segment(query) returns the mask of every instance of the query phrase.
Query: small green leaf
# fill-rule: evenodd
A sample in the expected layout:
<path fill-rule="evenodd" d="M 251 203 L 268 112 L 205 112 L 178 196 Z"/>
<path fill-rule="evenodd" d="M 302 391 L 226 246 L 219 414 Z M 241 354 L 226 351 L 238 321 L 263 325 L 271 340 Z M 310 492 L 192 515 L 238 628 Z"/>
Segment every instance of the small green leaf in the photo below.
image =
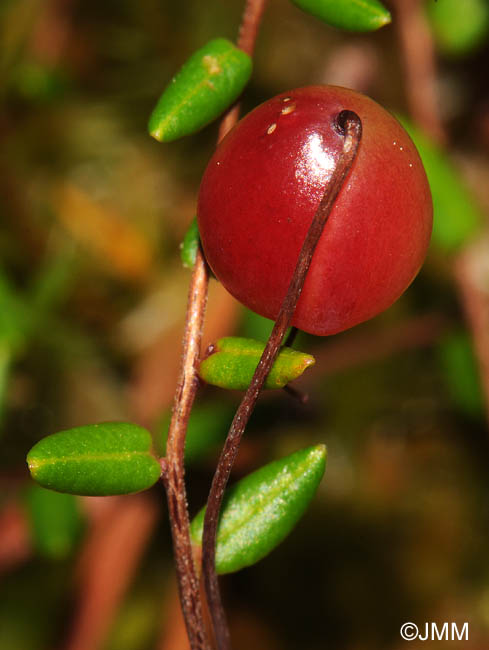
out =
<path fill-rule="evenodd" d="M 377 0 L 291 0 L 295 5 L 306 12 L 311 14 L 330 25 L 344 30 L 365 32 L 377 30 L 391 22 L 391 16 L 388 10 Z"/>
<path fill-rule="evenodd" d="M 266 344 L 254 340 L 238 337 L 227 337 L 219 340 L 210 355 L 200 363 L 199 376 L 207 383 L 227 389 L 246 390 L 250 383 Z M 288 383 L 301 375 L 306 369 L 314 364 L 315 360 L 313 356 L 288 348 L 282 348 L 265 383 L 265 388 L 271 389 L 282 388 Z"/>
<path fill-rule="evenodd" d="M 227 490 L 225 495 L 219 524 L 216 551 L 216 569 L 219 574 L 234 572 L 256 563 L 270 552 L 288 535 L 302 515 L 313 497 L 324 473 L 326 460 L 326 449 L 324 445 L 317 445 L 299 451 L 263 467 L 249 475 Z M 191 538 L 196 545 L 201 545 L 205 508 L 200 511 L 191 524 Z"/>
<path fill-rule="evenodd" d="M 445 54 L 453 56 L 462 56 L 471 52 L 484 43 L 489 31 L 489 4 L 487 0 L 439 0 L 435 2 L 431 1 L 426 3 L 429 18 L 437 46 Z"/>
<path fill-rule="evenodd" d="M 50 435 L 38 442 L 28 454 L 27 460 L 32 477 L 42 486 L 61 492 L 81 495 L 100 496 L 134 493 L 149 488 L 159 479 L 161 472 L 159 463 L 150 453 L 151 437 L 148 431 L 132 423 L 111 422 L 82 426 Z"/>
<path fill-rule="evenodd" d="M 148 128 L 150 135 L 162 142 L 169 142 L 199 130 L 216 118 L 237 99 L 250 77 L 252 68 L 252 59 L 226 39 L 220 38 L 211 41 L 192 55 L 169 84 L 161 96 L 149 120 Z"/>
<path fill-rule="evenodd" d="M 477 234 L 483 221 L 479 208 L 446 154 L 437 146 L 421 131 L 405 120 L 401 119 L 403 125 L 415 143 L 425 168 L 431 189 L 434 213 L 432 238 L 433 244 L 445 252 L 453 252 L 465 244 Z"/>
<path fill-rule="evenodd" d="M 202 458 L 206 453 L 224 440 L 234 415 L 234 408 L 230 405 L 220 401 L 203 404 L 198 404 L 192 410 L 188 425 L 185 446 L 185 459 L 188 463 L 192 463 Z M 160 441 L 161 455 L 166 456 L 166 444 L 171 415 L 167 413 L 162 419 L 158 427 L 161 432 Z"/>
<path fill-rule="evenodd" d="M 186 268 L 193 269 L 195 263 L 200 241 L 200 237 L 198 227 L 197 218 L 194 217 L 185 235 L 181 245 L 181 250 L 180 254 L 183 265 Z"/>
<path fill-rule="evenodd" d="M 443 373 L 443 378 L 455 404 L 469 416 L 482 417 L 485 411 L 483 394 L 478 367 L 471 340 L 466 332 L 458 332 L 445 337 L 440 343 L 438 350 L 438 355 Z"/>
<path fill-rule="evenodd" d="M 40 554 L 52 558 L 64 558 L 73 550 L 79 538 L 82 527 L 82 520 L 76 497 L 70 494 L 63 494 L 42 488 L 35 484 L 31 484 L 26 497 L 32 538 L 35 547 Z"/>

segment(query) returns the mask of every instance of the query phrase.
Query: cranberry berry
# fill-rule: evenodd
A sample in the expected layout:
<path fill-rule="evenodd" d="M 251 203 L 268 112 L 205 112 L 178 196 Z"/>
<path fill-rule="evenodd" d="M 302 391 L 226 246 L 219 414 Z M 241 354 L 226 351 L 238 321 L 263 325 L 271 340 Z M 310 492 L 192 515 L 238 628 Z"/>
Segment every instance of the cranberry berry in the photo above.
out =
<path fill-rule="evenodd" d="M 304 239 L 342 149 L 343 134 L 336 118 L 343 110 L 358 113 L 362 123 L 362 137 L 357 157 L 336 201 L 315 252 L 292 323 L 296 327 L 316 335 L 334 334 L 371 318 L 391 305 L 411 283 L 425 258 L 432 228 L 432 201 L 426 176 L 418 154 L 407 133 L 393 117 L 371 99 L 348 89 L 330 86 L 312 86 L 281 94 L 259 106 L 238 123 L 218 147 L 207 168 L 201 184 L 198 208 L 199 229 L 205 254 L 214 273 L 232 295 L 257 313 L 272 319 L 276 318 L 290 281 Z"/>

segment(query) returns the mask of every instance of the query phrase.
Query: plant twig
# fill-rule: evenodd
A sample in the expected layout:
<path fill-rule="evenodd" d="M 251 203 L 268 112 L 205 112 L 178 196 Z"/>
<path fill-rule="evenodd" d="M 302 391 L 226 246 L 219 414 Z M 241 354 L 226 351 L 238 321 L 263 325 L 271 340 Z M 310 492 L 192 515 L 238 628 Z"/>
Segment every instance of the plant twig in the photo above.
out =
<path fill-rule="evenodd" d="M 245 6 L 237 40 L 237 47 L 246 52 L 249 56 L 253 55 L 255 45 L 259 27 L 267 1 L 268 0 L 246 0 Z M 220 125 L 218 139 L 218 143 L 235 124 L 239 117 L 240 108 L 238 102 L 229 110 L 223 118 Z"/>
<path fill-rule="evenodd" d="M 183 344 L 182 365 L 175 395 L 174 404 L 168 435 L 166 458 L 162 460 L 162 478 L 166 489 L 180 599 L 188 636 L 192 650 L 209 650 L 210 646 L 206 637 L 199 591 L 199 581 L 193 559 L 189 528 L 189 520 L 184 475 L 184 453 L 186 430 L 198 384 L 196 372 L 196 366 L 199 357 L 204 317 L 207 298 L 208 270 L 200 250 L 199 249 L 191 280 Z"/>
<path fill-rule="evenodd" d="M 182 363 L 176 391 L 167 442 L 167 456 L 162 461 L 162 478 L 166 488 L 173 542 L 180 598 L 188 636 L 192 650 L 208 650 L 210 646 L 206 636 L 199 590 L 199 582 L 193 558 L 189 527 L 189 520 L 184 475 L 184 451 L 187 426 L 198 385 L 196 370 L 200 353 L 202 333 L 208 290 L 208 269 L 202 252 L 199 248 L 193 271 L 190 288 L 183 345 Z M 259 25 L 267 0 L 247 0 L 240 29 L 237 45 L 251 56 L 253 52 Z M 236 122 L 239 114 L 239 108 L 236 104 L 227 113 L 221 121 L 218 138 L 218 143 Z"/>
<path fill-rule="evenodd" d="M 335 201 L 355 160 L 361 137 L 361 120 L 353 111 L 342 111 L 337 118 L 338 123 L 344 134 L 343 148 L 334 171 L 303 243 L 293 275 L 273 329 L 251 382 L 239 407 L 234 418 L 220 457 L 208 499 L 204 523 L 203 540 L 203 577 L 218 650 L 230 650 L 229 633 L 219 591 L 219 586 L 215 566 L 215 557 L 218 521 L 222 500 L 232 467 L 238 451 L 241 438 L 267 376 L 278 354 L 287 329 L 290 324 L 306 278 L 313 254 Z"/>

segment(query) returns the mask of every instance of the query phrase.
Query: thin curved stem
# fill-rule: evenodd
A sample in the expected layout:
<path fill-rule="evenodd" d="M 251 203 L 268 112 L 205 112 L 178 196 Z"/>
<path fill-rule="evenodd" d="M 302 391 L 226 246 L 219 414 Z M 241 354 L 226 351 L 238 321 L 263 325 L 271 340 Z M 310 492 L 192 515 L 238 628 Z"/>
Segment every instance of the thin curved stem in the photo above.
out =
<path fill-rule="evenodd" d="M 190 645 L 193 650 L 210 650 L 210 644 L 206 637 L 199 588 L 199 581 L 193 559 L 189 528 L 189 519 L 185 486 L 184 453 L 186 430 L 198 384 L 197 379 L 196 368 L 200 352 L 203 324 L 207 299 L 208 269 L 199 249 L 190 285 L 183 345 L 182 361 L 167 440 L 166 458 L 162 460 L 162 478 L 166 489 L 180 599 Z"/>
<path fill-rule="evenodd" d="M 200 596 L 199 582 L 192 552 L 185 482 L 184 451 L 187 426 L 198 385 L 197 368 L 200 352 L 203 325 L 207 300 L 209 272 L 203 254 L 199 247 L 194 267 L 189 292 L 181 367 L 177 385 L 168 436 L 166 457 L 161 460 L 162 470 L 162 478 L 167 494 L 170 524 L 172 534 L 180 600 L 190 645 L 192 650 L 210 650 L 210 645 L 206 635 Z M 251 56 L 253 51 L 261 19 L 267 0 L 247 0 L 243 14 L 237 45 Z M 221 121 L 218 138 L 218 143 L 239 118 L 239 108 L 236 104 L 227 113 Z"/>
<path fill-rule="evenodd" d="M 253 56 L 257 36 L 261 20 L 268 0 L 246 0 L 237 41 L 237 47 L 245 52 L 250 56 Z M 219 128 L 218 143 L 236 123 L 238 121 L 240 108 L 238 102 L 228 110 L 222 120 Z"/>
<path fill-rule="evenodd" d="M 208 499 L 204 522 L 203 541 L 203 577 L 218 650 L 231 650 L 230 637 L 221 600 L 217 575 L 215 569 L 215 558 L 218 520 L 224 492 L 238 451 L 241 438 L 267 376 L 278 354 L 287 329 L 290 324 L 306 278 L 314 252 L 337 197 L 355 160 L 361 138 L 362 127 L 360 117 L 351 111 L 342 111 L 338 116 L 337 121 L 344 134 L 343 148 L 331 178 L 303 243 L 293 275 L 273 329 L 251 382 L 236 413 L 222 451 L 213 481 Z"/>

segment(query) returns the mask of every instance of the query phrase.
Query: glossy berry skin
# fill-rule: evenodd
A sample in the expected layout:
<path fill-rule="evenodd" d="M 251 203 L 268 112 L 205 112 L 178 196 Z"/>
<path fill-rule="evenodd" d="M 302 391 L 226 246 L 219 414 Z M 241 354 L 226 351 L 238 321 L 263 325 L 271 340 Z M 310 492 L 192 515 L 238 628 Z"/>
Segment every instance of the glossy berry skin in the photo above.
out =
<path fill-rule="evenodd" d="M 201 184 L 198 206 L 199 229 L 205 254 L 214 273 L 232 295 L 255 312 L 272 319 L 276 318 L 296 264 L 300 249 L 341 150 L 343 137 L 335 119 L 342 110 L 352 110 L 361 117 L 363 131 L 357 157 L 335 203 L 316 250 L 293 320 L 293 325 L 312 334 L 327 335 L 342 331 L 374 316 L 389 307 L 411 283 L 425 258 L 432 228 L 432 202 L 427 179 L 418 154 L 408 135 L 396 120 L 373 100 L 348 89 L 331 86 L 312 86 L 281 94 L 259 106 L 240 121 L 221 143 L 209 163 Z"/>

